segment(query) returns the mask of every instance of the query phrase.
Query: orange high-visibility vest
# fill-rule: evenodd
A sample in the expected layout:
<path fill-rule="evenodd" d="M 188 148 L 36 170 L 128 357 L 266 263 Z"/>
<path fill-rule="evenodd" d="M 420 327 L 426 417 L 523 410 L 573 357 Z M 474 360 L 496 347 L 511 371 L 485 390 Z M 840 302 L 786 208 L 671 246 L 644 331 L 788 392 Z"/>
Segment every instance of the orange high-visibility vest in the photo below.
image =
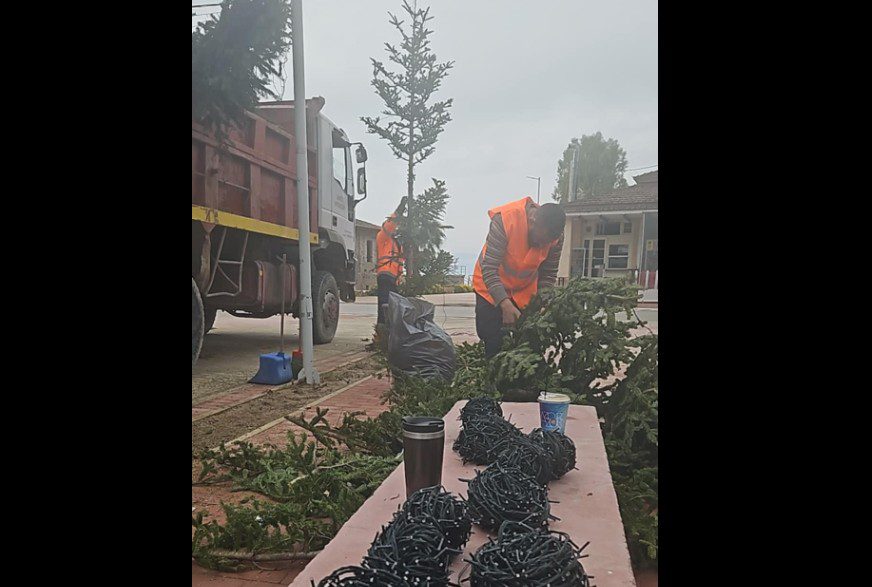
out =
<path fill-rule="evenodd" d="M 524 198 L 487 211 L 491 219 L 499 212 L 505 230 L 507 241 L 506 253 L 499 268 L 499 277 L 509 296 L 521 310 L 525 308 L 537 292 L 538 284 L 538 269 L 548 256 L 551 249 L 558 241 L 556 240 L 542 247 L 531 247 L 528 242 L 528 222 L 526 207 L 528 202 L 537 207 L 528 196 Z M 494 301 L 484 282 L 481 265 L 487 250 L 486 242 L 474 267 L 473 285 L 475 292 L 493 305 Z"/>
<path fill-rule="evenodd" d="M 388 273 L 398 278 L 401 275 L 404 261 L 399 243 L 393 236 L 397 230 L 397 225 L 394 221 L 398 215 L 394 212 L 382 225 L 382 229 L 377 233 L 376 237 L 377 251 L 378 257 L 376 265 L 376 273 Z"/>

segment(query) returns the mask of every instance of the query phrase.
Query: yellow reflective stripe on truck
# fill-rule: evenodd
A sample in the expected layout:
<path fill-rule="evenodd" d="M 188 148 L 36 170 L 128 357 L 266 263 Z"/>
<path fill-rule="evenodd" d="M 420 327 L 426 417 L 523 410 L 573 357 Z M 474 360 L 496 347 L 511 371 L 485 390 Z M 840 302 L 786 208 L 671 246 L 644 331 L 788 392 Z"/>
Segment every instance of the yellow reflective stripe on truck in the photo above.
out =
<path fill-rule="evenodd" d="M 299 230 L 260 220 L 254 219 L 215 209 L 197 205 L 192 205 L 192 220 L 197 220 L 223 226 L 299 241 Z M 318 234 L 310 232 L 310 243 L 315 244 L 319 242 Z"/>

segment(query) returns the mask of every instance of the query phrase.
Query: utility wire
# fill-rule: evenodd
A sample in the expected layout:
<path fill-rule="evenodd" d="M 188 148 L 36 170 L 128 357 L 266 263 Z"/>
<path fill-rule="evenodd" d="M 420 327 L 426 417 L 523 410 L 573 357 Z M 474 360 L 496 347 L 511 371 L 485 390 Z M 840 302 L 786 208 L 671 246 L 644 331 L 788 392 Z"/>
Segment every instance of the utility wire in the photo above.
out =
<path fill-rule="evenodd" d="M 627 171 L 633 171 L 637 170 L 646 169 L 654 167 L 658 167 L 658 164 L 654 164 L 654 165 L 643 167 L 636 168 L 632 169 L 628 169 Z"/>

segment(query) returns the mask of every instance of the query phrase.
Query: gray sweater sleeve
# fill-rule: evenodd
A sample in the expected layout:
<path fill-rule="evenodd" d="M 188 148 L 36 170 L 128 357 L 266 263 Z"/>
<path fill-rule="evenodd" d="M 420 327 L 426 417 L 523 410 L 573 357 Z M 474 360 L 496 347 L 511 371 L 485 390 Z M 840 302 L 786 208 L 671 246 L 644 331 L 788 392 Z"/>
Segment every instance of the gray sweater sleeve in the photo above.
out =
<path fill-rule="evenodd" d="M 543 290 L 554 286 L 556 282 L 560 258 L 563 246 L 563 237 L 562 234 L 556 245 L 550 250 L 547 258 L 540 266 L 538 273 L 538 289 Z"/>
<path fill-rule="evenodd" d="M 499 275 L 499 268 L 504 258 L 507 246 L 507 240 L 501 216 L 498 212 L 492 218 L 486 242 L 487 246 L 486 251 L 481 263 L 483 281 L 494 301 L 494 305 L 498 306 L 502 300 L 508 297 Z"/>

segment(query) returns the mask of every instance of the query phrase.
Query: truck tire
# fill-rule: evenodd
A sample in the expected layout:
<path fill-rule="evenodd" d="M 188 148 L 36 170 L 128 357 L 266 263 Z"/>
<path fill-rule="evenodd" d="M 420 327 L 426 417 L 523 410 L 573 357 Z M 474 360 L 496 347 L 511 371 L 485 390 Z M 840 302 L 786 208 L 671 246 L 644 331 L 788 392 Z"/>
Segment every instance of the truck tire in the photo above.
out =
<path fill-rule="evenodd" d="M 204 312 L 204 334 L 208 333 L 208 332 L 213 328 L 218 309 L 214 308 L 210 309 L 206 308 Z"/>
<path fill-rule="evenodd" d="M 192 367 L 194 366 L 198 358 L 201 348 L 204 335 L 204 327 L 205 319 L 203 303 L 199 290 L 193 278 L 192 279 Z"/>
<path fill-rule="evenodd" d="M 313 317 L 313 341 L 316 345 L 332 342 L 338 325 L 339 315 L 339 305 L 340 301 L 337 283 L 333 275 L 325 271 L 314 271 L 312 283 Z"/>

